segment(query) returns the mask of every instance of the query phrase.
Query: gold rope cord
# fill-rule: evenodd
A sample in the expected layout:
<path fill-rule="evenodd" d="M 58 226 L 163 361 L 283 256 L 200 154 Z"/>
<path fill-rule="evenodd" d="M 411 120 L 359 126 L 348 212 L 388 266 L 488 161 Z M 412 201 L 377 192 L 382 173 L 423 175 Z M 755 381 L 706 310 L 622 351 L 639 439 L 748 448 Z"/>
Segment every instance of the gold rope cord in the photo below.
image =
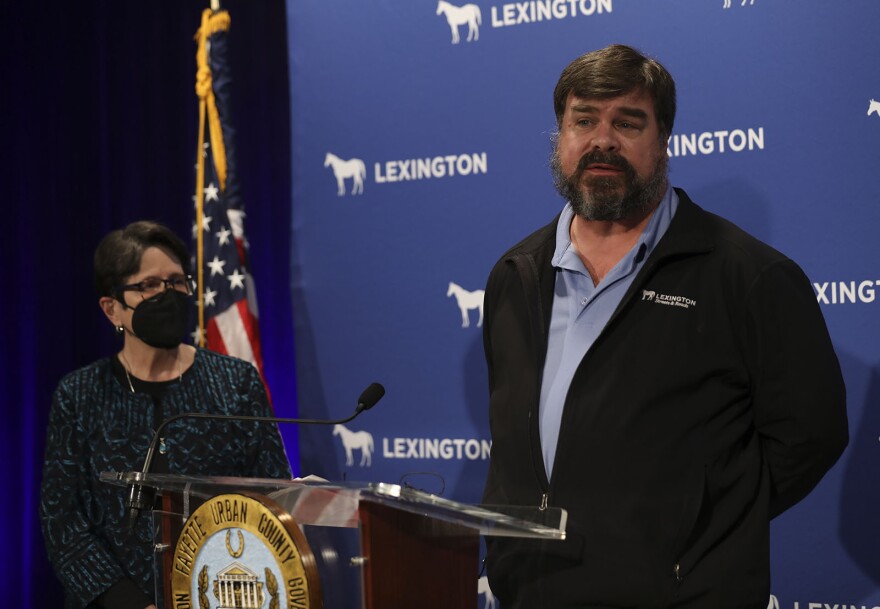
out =
<path fill-rule="evenodd" d="M 213 160 L 221 192 L 225 190 L 226 176 L 226 160 L 220 120 L 212 85 L 212 75 L 208 61 L 208 38 L 213 34 L 220 31 L 228 31 L 232 20 L 226 11 L 213 12 L 210 8 L 202 12 L 201 26 L 194 37 L 197 42 L 197 70 L 195 90 L 199 100 L 199 128 L 197 150 L 195 198 L 196 212 L 197 258 L 197 289 L 199 341 L 199 347 L 205 347 L 204 297 L 203 280 L 204 271 L 203 230 L 203 220 L 205 163 L 204 142 L 206 117 L 208 123 Z"/>

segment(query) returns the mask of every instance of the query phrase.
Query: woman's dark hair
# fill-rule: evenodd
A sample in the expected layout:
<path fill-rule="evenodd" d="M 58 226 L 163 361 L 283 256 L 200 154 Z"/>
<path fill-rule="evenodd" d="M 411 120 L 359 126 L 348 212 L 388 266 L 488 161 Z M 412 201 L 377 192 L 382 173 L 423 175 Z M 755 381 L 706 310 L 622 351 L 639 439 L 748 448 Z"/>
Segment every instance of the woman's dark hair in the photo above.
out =
<path fill-rule="evenodd" d="M 165 226 L 151 221 L 139 221 L 130 224 L 124 228 L 113 231 L 103 238 L 95 251 L 94 260 L 95 286 L 100 296 L 115 297 L 116 288 L 123 284 L 126 278 L 138 272 L 143 254 L 146 249 L 153 246 L 164 248 L 170 252 L 182 266 L 184 273 L 188 275 L 190 271 L 190 256 L 183 241 Z"/>
<path fill-rule="evenodd" d="M 585 54 L 572 61 L 563 71 L 554 90 L 554 106 L 558 128 L 560 129 L 569 93 L 585 99 L 607 99 L 639 91 L 647 93 L 653 101 L 661 137 L 664 141 L 671 135 L 676 111 L 676 96 L 674 79 L 660 63 L 625 45 L 613 45 Z"/>

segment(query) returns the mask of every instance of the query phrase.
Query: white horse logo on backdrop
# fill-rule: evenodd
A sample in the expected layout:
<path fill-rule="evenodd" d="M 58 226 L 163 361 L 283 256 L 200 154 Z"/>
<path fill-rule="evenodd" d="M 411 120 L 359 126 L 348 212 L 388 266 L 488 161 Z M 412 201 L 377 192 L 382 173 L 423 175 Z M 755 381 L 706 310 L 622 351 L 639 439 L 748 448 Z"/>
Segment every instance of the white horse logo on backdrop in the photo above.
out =
<path fill-rule="evenodd" d="M 880 101 L 875 101 L 874 99 L 870 99 L 869 108 L 867 114 L 869 117 L 872 113 L 876 113 L 880 118 Z"/>
<path fill-rule="evenodd" d="M 468 311 L 474 309 L 479 309 L 479 318 L 477 326 L 481 326 L 483 321 L 483 312 L 484 290 L 467 291 L 457 284 L 450 282 L 447 293 L 447 297 L 455 296 L 456 301 L 461 313 L 462 319 L 462 328 L 466 328 L 470 326 L 470 320 Z"/>
<path fill-rule="evenodd" d="M 496 603 L 494 595 L 489 586 L 487 576 L 483 576 L 478 579 L 478 585 L 477 587 L 478 595 L 483 594 L 485 597 L 484 609 L 495 609 Z"/>
<path fill-rule="evenodd" d="M 724 0 L 723 8 L 727 9 L 731 7 L 731 0 Z M 745 6 L 747 2 L 751 5 L 753 5 L 754 4 L 754 0 L 742 0 L 741 6 Z"/>
<path fill-rule="evenodd" d="M 448 23 L 452 33 L 452 43 L 457 44 L 460 40 L 458 26 L 466 23 L 468 26 L 468 34 L 467 41 L 478 40 L 479 36 L 479 26 L 481 23 L 481 14 L 479 6 L 475 4 L 466 4 L 460 7 L 455 6 L 444 0 L 438 0 L 436 15 L 445 14 Z"/>
<path fill-rule="evenodd" d="M 346 455 L 346 465 L 350 466 L 353 465 L 353 450 L 357 449 L 361 450 L 361 455 L 360 466 L 371 466 L 371 457 L 374 447 L 373 436 L 367 431 L 354 432 L 339 424 L 335 424 L 332 432 L 334 436 L 340 436 Z"/>
<path fill-rule="evenodd" d="M 345 193 L 345 185 L 344 180 L 347 178 L 353 178 L 353 184 L 351 194 L 363 194 L 363 181 L 366 176 L 366 170 L 364 161 L 360 159 L 354 158 L 347 160 L 341 159 L 328 151 L 325 158 L 324 167 L 332 166 L 333 172 L 337 181 L 338 189 L 338 196 L 343 196 Z"/>

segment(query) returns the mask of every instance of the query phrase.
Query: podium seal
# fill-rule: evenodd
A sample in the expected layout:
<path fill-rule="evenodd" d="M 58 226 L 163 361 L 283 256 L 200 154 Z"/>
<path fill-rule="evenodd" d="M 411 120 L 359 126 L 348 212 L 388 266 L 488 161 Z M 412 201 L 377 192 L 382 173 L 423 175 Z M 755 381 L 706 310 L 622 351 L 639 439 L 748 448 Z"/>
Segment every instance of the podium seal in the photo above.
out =
<path fill-rule="evenodd" d="M 170 601 L 172 609 L 225 609 L 229 608 L 322 609 L 320 587 L 314 557 L 303 534 L 291 516 L 270 499 L 259 495 L 223 494 L 212 498 L 197 508 L 183 526 L 172 556 Z"/>

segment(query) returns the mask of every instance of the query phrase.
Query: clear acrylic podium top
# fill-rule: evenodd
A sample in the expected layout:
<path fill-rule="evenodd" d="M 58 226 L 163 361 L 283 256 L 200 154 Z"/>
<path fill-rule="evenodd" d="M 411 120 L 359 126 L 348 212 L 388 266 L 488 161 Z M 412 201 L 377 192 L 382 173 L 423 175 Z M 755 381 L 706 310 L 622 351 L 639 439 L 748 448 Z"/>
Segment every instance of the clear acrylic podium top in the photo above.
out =
<path fill-rule="evenodd" d="M 144 474 L 140 472 L 103 472 L 99 478 L 104 482 L 121 486 L 137 484 L 154 490 L 158 493 L 168 492 L 180 495 L 187 505 L 192 498 L 194 506 L 221 493 L 248 491 L 264 495 L 275 501 L 299 523 L 305 525 L 353 528 L 359 526 L 358 507 L 363 500 L 465 527 L 486 536 L 497 536 L 561 540 L 565 539 L 567 511 L 559 508 L 540 509 L 536 506 L 497 506 L 471 505 L 454 501 L 408 487 L 385 483 L 337 482 L 251 478 L 191 476 L 168 474 Z"/>

